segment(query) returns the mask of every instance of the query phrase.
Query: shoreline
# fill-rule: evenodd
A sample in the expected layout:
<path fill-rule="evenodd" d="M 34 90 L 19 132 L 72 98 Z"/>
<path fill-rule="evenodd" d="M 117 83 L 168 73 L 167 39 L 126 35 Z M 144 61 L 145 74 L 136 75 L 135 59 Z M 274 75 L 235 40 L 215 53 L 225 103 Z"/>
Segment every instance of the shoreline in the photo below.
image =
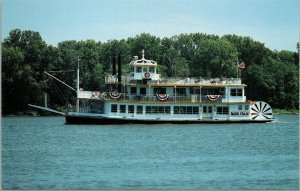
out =
<path fill-rule="evenodd" d="M 278 115 L 286 114 L 287 115 L 299 115 L 299 110 L 293 109 L 273 109 L 273 114 Z"/>

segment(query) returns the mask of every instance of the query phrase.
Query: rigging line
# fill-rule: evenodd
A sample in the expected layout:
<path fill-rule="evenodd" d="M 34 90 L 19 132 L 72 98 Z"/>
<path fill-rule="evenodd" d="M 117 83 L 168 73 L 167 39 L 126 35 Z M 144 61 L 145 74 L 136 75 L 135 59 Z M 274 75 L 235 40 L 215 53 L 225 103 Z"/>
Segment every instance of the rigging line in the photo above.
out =
<path fill-rule="evenodd" d="M 76 70 L 61 70 L 59 71 L 48 71 L 48 73 L 57 73 L 70 72 L 74 72 Z"/>
<path fill-rule="evenodd" d="M 54 80 L 53 83 L 55 88 L 59 93 L 60 95 L 61 93 L 59 90 L 59 89 L 56 84 Z M 63 102 L 65 101 L 63 100 L 62 99 L 61 96 L 58 96 L 60 100 L 62 100 L 62 103 Z"/>
<path fill-rule="evenodd" d="M 55 81 L 53 79 L 54 84 L 56 88 L 64 99 L 65 102 L 69 102 L 67 100 L 60 89 L 57 85 Z"/>
<path fill-rule="evenodd" d="M 43 72 L 48 75 L 58 81 L 66 86 L 76 92 L 76 90 L 64 82 L 60 80 L 54 76 L 45 71 Z"/>

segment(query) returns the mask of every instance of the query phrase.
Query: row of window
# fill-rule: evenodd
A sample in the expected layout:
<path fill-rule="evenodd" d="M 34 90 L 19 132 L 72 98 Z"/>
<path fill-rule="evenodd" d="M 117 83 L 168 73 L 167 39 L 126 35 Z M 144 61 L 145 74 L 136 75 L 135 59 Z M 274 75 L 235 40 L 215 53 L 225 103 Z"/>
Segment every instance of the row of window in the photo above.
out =
<path fill-rule="evenodd" d="M 174 106 L 174 114 L 199 114 L 199 107 L 193 106 Z"/>
<path fill-rule="evenodd" d="M 174 114 L 199 114 L 199 107 L 197 106 L 174 106 Z M 146 114 L 170 114 L 170 106 L 146 106 Z M 217 106 L 216 109 L 216 113 L 219 114 L 229 114 L 229 107 L 227 106 Z M 203 106 L 203 113 L 212 113 L 212 106 Z M 112 104 L 111 107 L 111 112 L 113 113 L 117 113 L 118 111 L 118 104 Z M 137 105 L 136 108 L 136 113 L 139 114 L 143 114 L 143 106 L 141 105 Z M 119 105 L 119 109 L 120 113 L 126 113 L 126 107 L 127 105 Z M 128 105 L 128 109 L 128 113 L 135 113 L 135 106 L 133 105 Z M 242 110 L 243 105 L 239 105 L 237 109 Z M 245 108 L 246 112 L 249 108 L 249 105 L 245 105 Z"/>
<path fill-rule="evenodd" d="M 170 106 L 146 106 L 146 114 L 170 114 Z"/>
<path fill-rule="evenodd" d="M 199 114 L 199 107 L 193 106 L 175 106 L 174 109 L 174 114 Z M 146 114 L 170 114 L 170 106 L 146 106 Z M 118 105 L 116 104 L 112 104 L 111 107 L 111 112 L 113 113 L 117 113 L 118 109 Z M 134 105 L 128 105 L 128 113 L 135 113 L 135 109 Z M 136 113 L 138 114 L 142 114 L 143 112 L 143 106 L 139 105 L 138 105 L 136 109 L 137 109 Z M 120 105 L 120 113 L 126 113 L 126 105 Z"/>
<path fill-rule="evenodd" d="M 229 114 L 229 107 L 227 106 L 221 106 L 217 107 L 217 114 Z"/>
<path fill-rule="evenodd" d="M 146 113 L 149 114 L 170 114 L 170 106 L 146 106 Z M 112 104 L 111 107 L 111 112 L 113 113 L 117 113 L 118 111 L 118 105 L 116 104 Z M 143 114 L 143 107 L 142 105 L 138 105 L 136 108 L 136 113 L 139 114 Z M 120 113 L 126 113 L 126 105 L 119 105 L 119 109 Z M 128 113 L 135 113 L 135 109 L 134 105 L 128 105 Z"/>
<path fill-rule="evenodd" d="M 247 110 L 245 111 L 249 110 L 249 105 L 244 105 L 244 110 Z M 238 105 L 238 110 L 243 110 L 243 105 Z"/>
<path fill-rule="evenodd" d="M 240 88 L 231 88 L 230 95 L 233 96 L 242 96 L 242 89 Z"/>
<path fill-rule="evenodd" d="M 153 73 L 154 73 L 154 67 L 136 67 L 136 73 L 148 72 Z M 131 67 L 130 70 L 132 72 L 134 72 L 134 67 Z"/>
<path fill-rule="evenodd" d="M 212 106 L 203 106 L 203 113 L 212 113 Z"/>

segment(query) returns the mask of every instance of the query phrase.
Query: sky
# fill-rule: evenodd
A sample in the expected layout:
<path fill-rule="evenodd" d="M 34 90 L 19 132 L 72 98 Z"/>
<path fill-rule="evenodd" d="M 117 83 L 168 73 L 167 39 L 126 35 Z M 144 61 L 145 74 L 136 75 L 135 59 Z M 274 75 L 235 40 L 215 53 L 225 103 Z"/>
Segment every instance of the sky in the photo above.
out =
<path fill-rule="evenodd" d="M 2 0 L 2 39 L 6 38 L 12 29 L 30 30 L 39 32 L 46 43 L 57 47 L 57 43 L 66 40 L 81 40 L 92 39 L 103 42 L 114 39 L 118 40 L 136 36 L 142 33 L 148 33 L 162 38 L 169 37 L 183 33 L 202 33 L 213 34 L 221 36 L 225 34 L 234 34 L 244 36 L 249 36 L 254 39 L 263 43 L 272 50 L 285 50 L 296 51 L 296 44 L 299 40 L 299 0 Z"/>

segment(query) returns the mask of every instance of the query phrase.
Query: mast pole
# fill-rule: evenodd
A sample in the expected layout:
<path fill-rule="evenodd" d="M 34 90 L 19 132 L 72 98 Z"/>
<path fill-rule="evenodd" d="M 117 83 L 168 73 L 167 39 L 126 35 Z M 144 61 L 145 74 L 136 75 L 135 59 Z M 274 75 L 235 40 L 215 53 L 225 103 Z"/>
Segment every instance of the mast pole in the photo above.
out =
<path fill-rule="evenodd" d="M 77 72 L 77 100 L 76 104 L 77 108 L 77 112 L 79 112 L 79 64 L 80 58 L 78 57 Z"/>
<path fill-rule="evenodd" d="M 44 100 L 46 110 L 47 108 L 47 93 L 44 94 Z"/>
<path fill-rule="evenodd" d="M 238 73 L 239 67 L 239 62 L 237 57 L 237 78 L 238 80 L 239 71 Z"/>

